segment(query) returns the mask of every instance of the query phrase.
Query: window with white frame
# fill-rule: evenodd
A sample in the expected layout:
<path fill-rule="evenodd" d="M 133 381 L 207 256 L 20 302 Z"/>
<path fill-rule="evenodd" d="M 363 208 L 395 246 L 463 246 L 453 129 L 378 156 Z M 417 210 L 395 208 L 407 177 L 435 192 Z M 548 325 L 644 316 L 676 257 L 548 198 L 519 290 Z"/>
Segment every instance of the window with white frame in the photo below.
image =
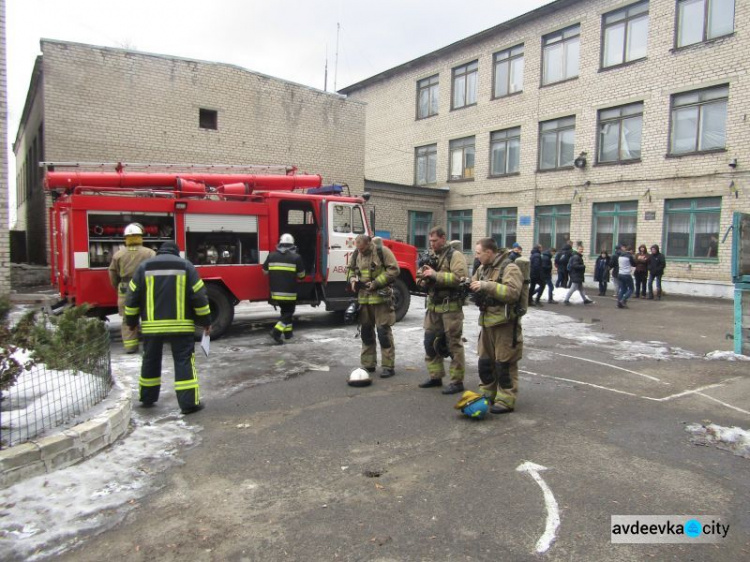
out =
<path fill-rule="evenodd" d="M 641 2 L 603 15 L 602 62 L 602 67 L 606 68 L 645 58 L 647 53 L 647 46 L 649 19 L 649 2 Z"/>
<path fill-rule="evenodd" d="M 473 253 L 472 238 L 472 210 L 459 210 L 457 211 L 448 211 L 447 215 L 448 219 L 448 240 L 460 240 L 462 244 L 461 252 L 468 253 Z"/>
<path fill-rule="evenodd" d="M 595 203 L 593 207 L 592 225 L 593 237 L 592 252 L 597 254 L 606 251 L 611 255 L 614 251 L 616 244 L 625 244 L 634 249 L 636 242 L 636 229 L 638 205 L 637 201 L 627 201 L 625 202 Z"/>
<path fill-rule="evenodd" d="M 542 84 L 546 85 L 578 77 L 579 71 L 580 37 L 580 25 L 576 24 L 565 29 L 543 36 L 543 65 Z"/>
<path fill-rule="evenodd" d="M 574 161 L 575 129 L 575 116 L 540 122 L 540 133 L 539 170 L 547 170 L 571 167 Z"/>
<path fill-rule="evenodd" d="M 494 77 L 493 98 L 503 97 L 523 91 L 524 59 L 524 45 L 522 44 L 499 52 L 494 55 Z"/>
<path fill-rule="evenodd" d="M 598 162 L 623 162 L 641 159 L 641 145 L 643 110 L 643 102 L 633 104 L 600 110 L 598 115 L 599 121 Z"/>
<path fill-rule="evenodd" d="M 453 90 L 452 103 L 452 108 L 456 109 L 471 105 L 476 104 L 477 100 L 478 61 L 474 61 L 465 65 L 453 69 L 453 81 L 452 86 Z"/>
<path fill-rule="evenodd" d="M 677 9 L 677 21 L 676 46 L 681 47 L 706 41 L 716 38 L 732 34 L 734 29 L 735 0 L 678 0 Z"/>
<path fill-rule="evenodd" d="M 496 176 L 505 175 L 518 172 L 520 163 L 520 127 L 516 127 L 490 133 L 490 176 Z"/>
<path fill-rule="evenodd" d="M 450 162 L 449 179 L 453 180 L 474 179 L 475 153 L 475 138 L 474 136 L 450 141 L 449 150 L 450 148 Z"/>
<path fill-rule="evenodd" d="M 667 257 L 695 259 L 718 259 L 718 244 L 720 221 L 721 201 L 720 197 L 706 198 L 682 199 L 669 200 L 665 201 L 665 214 L 664 229 L 665 235 L 663 252 Z"/>
<path fill-rule="evenodd" d="M 726 130 L 727 108 L 729 89 L 728 85 L 676 94 L 672 96 L 670 154 L 682 154 L 721 149 L 725 148 L 726 142 Z"/>
<path fill-rule="evenodd" d="M 433 144 L 415 148 L 415 185 L 432 185 L 436 183 L 436 168 L 437 148 L 437 144 Z"/>
<path fill-rule="evenodd" d="M 510 248 L 517 240 L 517 208 L 492 208 L 488 210 L 488 236 L 494 239 L 500 248 Z"/>
<path fill-rule="evenodd" d="M 434 76 L 417 81 L 417 118 L 420 119 L 432 116 L 438 114 L 439 96 L 439 74 Z"/>

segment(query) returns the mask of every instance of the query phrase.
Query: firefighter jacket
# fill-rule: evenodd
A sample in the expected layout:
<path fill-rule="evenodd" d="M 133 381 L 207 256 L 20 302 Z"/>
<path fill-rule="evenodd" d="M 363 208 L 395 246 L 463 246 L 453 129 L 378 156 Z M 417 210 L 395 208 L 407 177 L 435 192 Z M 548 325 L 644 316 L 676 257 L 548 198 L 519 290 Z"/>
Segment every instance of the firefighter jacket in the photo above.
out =
<path fill-rule="evenodd" d="M 167 242 L 162 247 L 155 258 L 145 261 L 139 266 L 129 284 L 125 305 L 125 319 L 128 326 L 137 327 L 139 316 L 141 320 L 141 330 L 144 335 L 173 335 L 193 333 L 195 329 L 194 324 L 206 327 L 210 325 L 210 311 L 206 287 L 192 264 L 179 256 L 179 251 L 174 243 Z"/>
<path fill-rule="evenodd" d="M 373 241 L 364 252 L 355 251 L 349 261 L 347 273 L 347 282 L 351 284 L 351 279 L 356 277 L 362 284 L 372 282 L 371 290 L 360 287 L 358 294 L 358 304 L 378 304 L 391 302 L 392 294 L 391 284 L 398 278 L 400 271 L 396 258 L 390 249 L 383 246 L 378 248 Z"/>
<path fill-rule="evenodd" d="M 464 296 L 459 290 L 460 281 L 467 276 L 467 264 L 464 254 L 447 243 L 439 252 L 431 252 L 437 262 L 437 266 L 433 268 L 436 272 L 436 280 L 427 282 L 427 290 L 428 294 L 427 307 L 428 311 L 443 312 L 451 312 L 460 310 L 463 306 Z"/>
<path fill-rule="evenodd" d="M 523 274 L 520 268 L 508 257 L 509 251 L 496 256 L 491 265 L 483 265 L 473 274 L 472 281 L 481 281 L 480 296 L 474 298 L 480 308 L 479 325 L 485 327 L 501 325 L 517 317 L 515 307 L 521 296 L 524 284 Z"/>
<path fill-rule="evenodd" d="M 269 254 L 263 265 L 263 272 L 269 275 L 269 282 L 272 301 L 295 303 L 297 299 L 297 279 L 302 280 L 306 275 L 304 264 L 302 257 L 294 251 L 294 247 L 286 244 L 279 244 L 276 251 Z"/>
<path fill-rule="evenodd" d="M 134 246 L 129 246 L 116 252 L 111 261 L 108 271 L 111 284 L 122 295 L 126 294 L 128 285 L 138 267 L 142 262 L 155 256 L 157 254 L 151 249 L 138 244 Z"/>

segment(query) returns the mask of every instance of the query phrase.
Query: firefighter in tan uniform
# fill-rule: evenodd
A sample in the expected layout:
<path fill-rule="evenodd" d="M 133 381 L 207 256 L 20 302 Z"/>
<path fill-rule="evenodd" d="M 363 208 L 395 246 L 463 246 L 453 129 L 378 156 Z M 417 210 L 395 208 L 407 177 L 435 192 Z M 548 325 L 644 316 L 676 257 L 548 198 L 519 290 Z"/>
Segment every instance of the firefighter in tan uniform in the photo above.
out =
<path fill-rule="evenodd" d="M 462 336 L 464 316 L 463 312 L 464 296 L 459 289 L 460 281 L 467 276 L 467 266 L 464 254 L 446 243 L 446 233 L 442 227 L 434 227 L 429 234 L 429 240 L 432 253 L 432 265 L 425 265 L 420 272 L 421 283 L 427 290 L 428 294 L 424 327 L 424 346 L 426 354 L 425 361 L 430 378 L 418 386 L 422 388 L 440 387 L 445 374 L 443 354 L 437 351 L 441 346 L 435 343 L 444 337 L 448 353 L 451 357 L 450 372 L 451 383 L 441 391 L 445 394 L 453 394 L 464 390 L 465 357 Z"/>
<path fill-rule="evenodd" d="M 475 251 L 481 265 L 473 275 L 470 288 L 474 293 L 471 298 L 480 309 L 479 324 L 481 328 L 478 344 L 478 370 L 481 383 L 480 388 L 492 405 L 490 411 L 497 415 L 514 411 L 518 387 L 518 362 L 522 357 L 523 342 L 521 325 L 516 306 L 523 294 L 524 278 L 522 271 L 509 257 L 510 251 L 505 249 L 499 250 L 493 238 L 483 238 L 476 244 Z"/>
<path fill-rule="evenodd" d="M 361 234 L 355 238 L 356 250 L 348 263 L 347 278 L 352 290 L 357 293 L 360 306 L 359 316 L 362 344 L 360 365 L 370 373 L 376 371 L 377 361 L 377 352 L 376 333 L 381 349 L 381 379 L 395 375 L 395 346 L 392 331 L 392 327 L 396 322 L 391 284 L 398 278 L 400 271 L 397 261 L 391 250 L 383 246 L 380 239 L 371 239 L 369 235 Z"/>
<path fill-rule="evenodd" d="M 137 223 L 131 223 L 124 230 L 126 248 L 115 253 L 110 264 L 108 272 L 111 284 L 116 289 L 118 296 L 118 314 L 123 317 L 126 296 L 128 285 L 138 267 L 142 262 L 157 255 L 153 250 L 143 246 L 143 227 Z M 137 353 L 139 348 L 138 327 L 132 328 L 123 320 L 121 330 L 123 343 L 126 353 Z"/>

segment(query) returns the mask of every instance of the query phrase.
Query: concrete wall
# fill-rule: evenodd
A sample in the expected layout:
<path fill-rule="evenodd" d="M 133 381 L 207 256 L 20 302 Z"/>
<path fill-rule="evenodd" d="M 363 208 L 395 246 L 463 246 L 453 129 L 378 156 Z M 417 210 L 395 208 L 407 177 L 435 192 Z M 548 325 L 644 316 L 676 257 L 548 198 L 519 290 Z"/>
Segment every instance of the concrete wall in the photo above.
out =
<path fill-rule="evenodd" d="M 32 84 L 16 142 L 17 168 L 22 170 L 29 159 L 29 149 L 37 138 L 43 138 L 43 160 L 59 162 L 93 162 L 226 164 L 237 165 L 296 165 L 301 172 L 322 174 L 324 183 L 348 183 L 354 193 L 361 193 L 364 183 L 364 105 L 337 95 L 255 73 L 236 66 L 64 42 L 43 40 L 38 85 Z M 41 180 L 27 201 L 20 200 L 18 229 L 26 230 L 30 263 L 47 263 L 33 257 L 32 248 L 47 248 L 44 207 L 50 203 L 41 191 Z M 217 111 L 217 129 L 199 127 L 200 109 Z M 29 178 L 19 174 L 20 191 Z"/>
<path fill-rule="evenodd" d="M 637 243 L 663 245 L 664 201 L 675 197 L 722 197 L 720 239 L 730 224 L 733 211 L 750 208 L 750 183 L 746 172 L 750 135 L 746 122 L 750 91 L 746 60 L 750 52 L 750 3 L 736 2 L 735 33 L 729 37 L 674 50 L 675 0 L 651 0 L 647 59 L 607 70 L 600 70 L 602 14 L 633 3 L 616 0 L 583 0 L 579 2 L 559 2 L 556 10 L 494 34 L 484 34 L 474 42 L 467 40 L 369 80 L 345 90 L 352 99 L 367 102 L 365 174 L 368 180 L 410 184 L 414 182 L 414 148 L 437 143 L 437 186 L 451 185 L 446 210 L 472 209 L 474 239 L 487 235 L 487 208 L 516 206 L 519 215 L 534 216 L 536 206 L 556 204 L 571 205 L 571 240 L 582 240 L 593 254 L 592 209 L 595 202 L 638 201 Z M 671 94 L 721 84 L 729 84 L 726 151 L 668 158 Z M 595 165 L 598 110 L 642 100 L 644 107 L 641 161 L 632 164 Z M 588 153 L 587 168 L 538 172 L 539 122 L 573 114 L 576 119 L 575 154 Z M 541 87 L 542 36 L 576 23 L 580 24 L 580 70 L 578 79 Z M 492 100 L 493 53 L 523 43 L 526 49 L 523 93 Z M 520 174 L 507 177 L 489 178 L 490 132 L 521 126 Z M 730 281 L 730 239 L 719 246 L 719 260 L 670 260 L 667 275 L 683 280 Z M 477 59 L 479 70 L 477 105 L 451 111 L 451 69 Z M 474 180 L 453 183 L 448 180 L 449 140 L 475 135 L 476 159 Z M 438 116 L 415 120 L 417 81 L 439 73 L 440 91 Z M 534 220 L 527 226 L 518 226 L 519 243 L 528 249 L 534 241 Z M 727 166 L 731 158 L 739 159 L 736 170 Z M 739 190 L 737 199 L 730 191 L 731 180 Z M 654 220 L 645 220 L 646 213 L 655 213 Z M 588 257 L 589 266 L 593 266 L 593 256 Z"/>

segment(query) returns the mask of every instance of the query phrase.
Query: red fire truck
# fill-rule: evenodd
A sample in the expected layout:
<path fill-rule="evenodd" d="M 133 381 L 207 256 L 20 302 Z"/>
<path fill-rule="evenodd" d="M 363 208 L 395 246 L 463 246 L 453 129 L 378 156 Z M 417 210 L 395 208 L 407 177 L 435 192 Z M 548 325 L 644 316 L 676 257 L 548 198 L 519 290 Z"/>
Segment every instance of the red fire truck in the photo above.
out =
<path fill-rule="evenodd" d="M 107 269 L 113 254 L 124 245 L 123 227 L 136 221 L 145 227 L 144 245 L 155 248 L 168 239 L 176 242 L 183 256 L 193 263 L 207 286 L 212 316 L 212 334 L 217 338 L 233 323 L 235 305 L 242 301 L 268 301 L 270 292 L 261 266 L 283 232 L 293 234 L 308 275 L 299 286 L 299 304 L 321 305 L 331 312 L 345 310 L 352 298 L 344 278 L 357 233 L 372 234 L 364 206 L 368 194 L 358 197 L 342 195 L 340 185 L 322 189 L 320 175 L 298 174 L 295 167 L 229 167 L 221 174 L 216 166 L 167 168 L 167 172 L 129 171 L 120 163 L 111 171 L 83 171 L 82 165 L 46 163 L 45 187 L 54 199 L 50 212 L 51 282 L 59 287 L 62 304 L 90 304 L 94 313 L 102 316 L 116 312 L 116 293 L 109 283 Z M 402 271 L 395 285 L 397 320 L 407 312 L 415 285 L 417 252 L 414 246 L 384 239 L 384 244 L 394 252 Z"/>

